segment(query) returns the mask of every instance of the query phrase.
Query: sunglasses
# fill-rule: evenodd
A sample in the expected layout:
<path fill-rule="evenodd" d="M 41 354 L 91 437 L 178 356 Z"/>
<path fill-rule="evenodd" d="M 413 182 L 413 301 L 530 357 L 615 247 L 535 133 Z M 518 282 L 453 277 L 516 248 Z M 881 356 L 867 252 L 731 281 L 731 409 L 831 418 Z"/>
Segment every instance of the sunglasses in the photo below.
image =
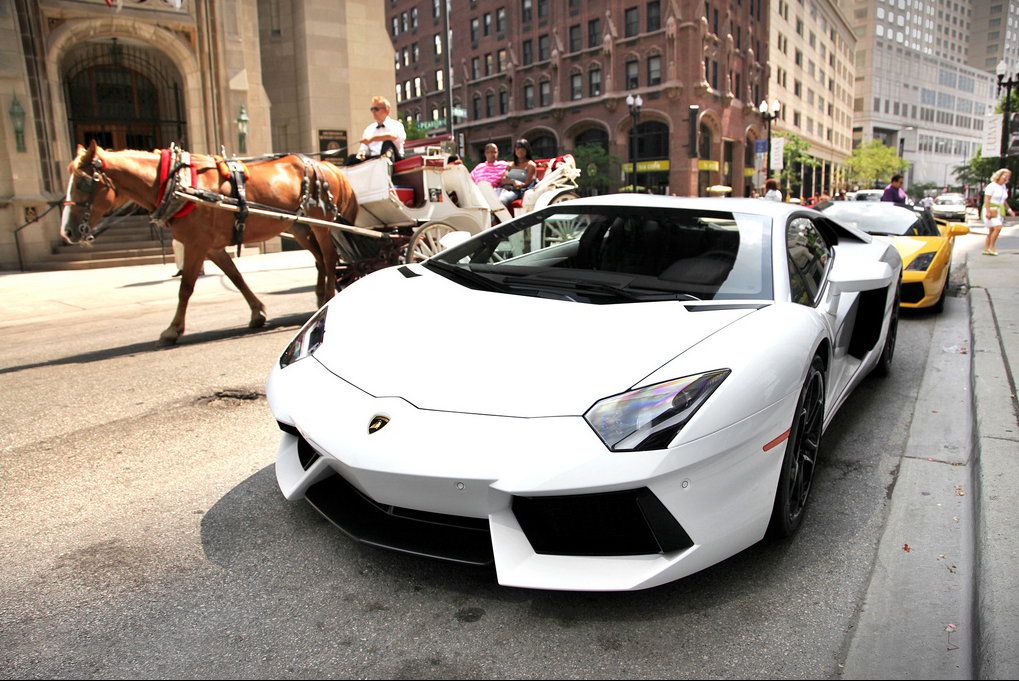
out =
<path fill-rule="evenodd" d="M 372 108 L 371 106 L 371 111 L 375 112 L 376 111 L 382 111 L 386 109 L 383 107 L 377 107 L 373 106 Z"/>

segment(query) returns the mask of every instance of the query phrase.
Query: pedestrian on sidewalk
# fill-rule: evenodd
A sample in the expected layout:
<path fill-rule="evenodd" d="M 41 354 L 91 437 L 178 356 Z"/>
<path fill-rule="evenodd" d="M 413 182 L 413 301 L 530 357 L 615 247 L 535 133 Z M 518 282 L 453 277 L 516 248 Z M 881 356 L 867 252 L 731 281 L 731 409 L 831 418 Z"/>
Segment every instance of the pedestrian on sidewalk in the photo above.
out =
<path fill-rule="evenodd" d="M 1014 212 L 1009 206 L 1007 201 L 1008 195 L 1007 184 L 1011 176 L 1011 171 L 1006 168 L 1001 168 L 992 175 L 990 183 L 984 189 L 983 218 L 988 231 L 985 241 L 984 255 L 998 256 L 995 248 L 996 240 L 1003 226 L 1003 219 L 1006 215 L 1015 216 Z"/>

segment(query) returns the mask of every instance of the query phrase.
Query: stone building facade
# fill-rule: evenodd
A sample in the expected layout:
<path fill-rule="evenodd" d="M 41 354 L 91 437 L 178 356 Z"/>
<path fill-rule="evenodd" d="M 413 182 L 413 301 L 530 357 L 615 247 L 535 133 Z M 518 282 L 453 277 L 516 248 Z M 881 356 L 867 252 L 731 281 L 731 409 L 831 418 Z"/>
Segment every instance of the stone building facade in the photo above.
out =
<path fill-rule="evenodd" d="M 368 108 L 374 93 L 395 99 L 392 47 L 387 36 L 383 0 L 111 0 L 111 7 L 105 0 L 0 0 L 0 221 L 0 269 L 27 269 L 59 243 L 59 207 L 45 212 L 64 197 L 67 167 L 77 145 L 94 139 L 105 148 L 163 149 L 172 142 L 197 153 L 252 155 L 280 151 L 344 150 L 346 138 L 357 139 L 371 118 Z M 241 107 L 248 119 L 246 135 L 240 132 Z"/>
<path fill-rule="evenodd" d="M 764 124 L 755 104 L 767 95 L 769 23 L 768 2 L 756 0 L 456 0 L 449 18 L 451 76 L 445 72 L 443 0 L 385 0 L 388 28 L 396 53 L 396 77 L 400 116 L 426 123 L 458 113 L 453 126 L 468 163 L 477 162 L 486 143 L 495 142 L 507 158 L 515 139 L 528 139 L 539 159 L 571 152 L 581 144 L 598 143 L 625 163 L 617 187 L 635 184 L 659 194 L 706 195 L 709 185 L 731 186 L 733 196 L 748 195 L 753 183 L 755 141 L 764 137 Z M 637 119 L 630 113 L 627 96 L 640 97 L 643 103 Z M 636 161 L 636 179 L 627 172 L 631 159 Z"/>

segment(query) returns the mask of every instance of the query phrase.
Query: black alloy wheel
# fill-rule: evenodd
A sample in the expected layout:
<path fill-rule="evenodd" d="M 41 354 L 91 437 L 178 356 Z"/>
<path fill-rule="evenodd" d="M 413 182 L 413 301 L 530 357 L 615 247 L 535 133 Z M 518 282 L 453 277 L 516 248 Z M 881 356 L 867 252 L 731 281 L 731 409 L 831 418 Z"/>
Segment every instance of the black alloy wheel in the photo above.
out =
<path fill-rule="evenodd" d="M 769 531 L 773 537 L 784 538 L 793 535 L 800 526 L 808 500 L 819 452 L 824 420 L 825 388 L 824 366 L 820 356 L 814 356 L 799 397 L 781 470 Z"/>

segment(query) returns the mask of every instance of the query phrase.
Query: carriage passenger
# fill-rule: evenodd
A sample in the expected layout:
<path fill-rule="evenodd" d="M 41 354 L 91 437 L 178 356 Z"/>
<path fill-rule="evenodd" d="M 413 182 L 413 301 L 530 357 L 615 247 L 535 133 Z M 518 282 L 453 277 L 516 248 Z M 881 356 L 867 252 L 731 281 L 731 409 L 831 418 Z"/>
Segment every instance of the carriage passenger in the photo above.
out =
<path fill-rule="evenodd" d="M 488 143 L 484 149 L 485 160 L 477 165 L 470 174 L 475 183 L 486 182 L 494 188 L 498 187 L 505 173 L 507 162 L 498 160 L 498 146 L 494 143 Z"/>
<path fill-rule="evenodd" d="M 530 189 L 536 184 L 537 166 L 533 159 L 529 142 L 525 139 L 520 139 L 515 143 L 514 152 L 514 161 L 506 166 L 506 170 L 497 187 L 497 192 L 501 202 L 508 207 L 516 200 L 521 198 L 526 191 Z"/>

